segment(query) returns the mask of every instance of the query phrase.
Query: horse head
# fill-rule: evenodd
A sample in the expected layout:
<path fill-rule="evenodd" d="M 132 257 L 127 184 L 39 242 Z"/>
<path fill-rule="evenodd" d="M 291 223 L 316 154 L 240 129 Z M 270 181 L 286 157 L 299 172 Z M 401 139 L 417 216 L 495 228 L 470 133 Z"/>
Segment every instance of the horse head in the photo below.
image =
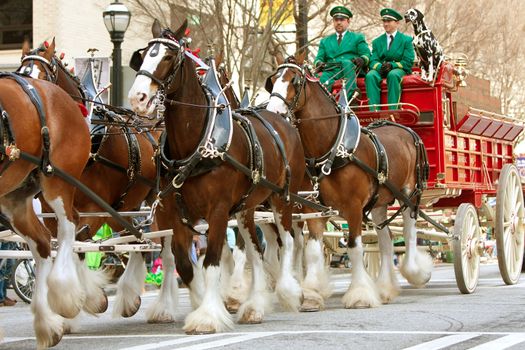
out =
<path fill-rule="evenodd" d="M 410 22 L 414 25 L 414 29 L 415 28 L 423 23 L 423 19 L 424 17 L 423 13 L 418 10 L 414 8 L 408 9 L 404 16 L 405 20 L 406 23 Z"/>
<path fill-rule="evenodd" d="M 278 66 L 276 72 L 271 76 L 267 78 L 265 85 L 266 90 L 270 93 L 270 97 L 267 110 L 277 113 L 283 114 L 295 110 L 299 109 L 302 104 L 300 100 L 305 94 L 302 93 L 305 88 L 307 69 L 304 65 L 304 60 L 307 52 L 300 52 L 294 56 L 290 56 L 285 61 L 281 55 L 276 55 L 276 58 Z"/>
<path fill-rule="evenodd" d="M 185 44 L 180 40 L 183 38 L 187 25 L 186 20 L 177 31 L 173 32 L 169 29 L 162 30 L 159 22 L 156 19 L 152 26 L 153 39 L 149 41 L 148 46 L 142 49 L 137 50 L 132 56 L 129 66 L 137 71 L 135 80 L 128 94 L 128 97 L 133 110 L 138 113 L 145 114 L 151 114 L 157 106 L 157 92 L 161 91 L 165 93 L 169 90 L 174 91 L 178 88 L 173 81 L 176 74 L 180 71 L 184 58 Z"/>
<path fill-rule="evenodd" d="M 50 45 L 46 42 L 39 47 L 33 50 L 30 49 L 29 42 L 25 41 L 23 44 L 22 51 L 21 65 L 17 71 L 18 73 L 29 76 L 35 79 L 41 79 L 56 82 L 56 67 L 53 63 L 55 52 L 55 40 L 54 37 Z"/>

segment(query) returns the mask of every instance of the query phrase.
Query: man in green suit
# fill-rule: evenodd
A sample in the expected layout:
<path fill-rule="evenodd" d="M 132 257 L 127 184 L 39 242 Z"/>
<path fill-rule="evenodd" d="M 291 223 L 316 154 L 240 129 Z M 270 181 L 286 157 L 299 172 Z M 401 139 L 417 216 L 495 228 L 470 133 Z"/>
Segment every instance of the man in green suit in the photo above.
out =
<path fill-rule="evenodd" d="M 392 104 L 388 109 L 397 109 L 401 94 L 401 82 L 404 75 L 411 73 L 414 60 L 415 54 L 412 42 L 412 37 L 398 31 L 399 22 L 403 17 L 393 9 L 385 8 L 380 13 L 385 31 L 386 32 L 372 41 L 372 54 L 371 61 L 369 65 L 370 70 L 365 77 L 366 87 L 366 92 L 368 97 L 371 111 L 380 109 L 374 105 L 380 104 L 381 89 L 380 85 L 383 78 L 387 79 L 387 98 L 388 104 Z"/>
<path fill-rule="evenodd" d="M 352 12 L 347 8 L 343 6 L 336 6 L 330 11 L 333 21 L 333 25 L 336 32 L 326 37 L 321 40 L 318 53 L 315 59 L 314 64 L 318 69 L 323 71 L 320 81 L 330 90 L 335 80 L 343 78 L 347 80 L 345 87 L 348 96 L 350 97 L 356 89 L 356 71 L 360 71 L 367 66 L 370 60 L 370 50 L 363 34 L 347 30 L 350 20 L 353 16 Z"/>

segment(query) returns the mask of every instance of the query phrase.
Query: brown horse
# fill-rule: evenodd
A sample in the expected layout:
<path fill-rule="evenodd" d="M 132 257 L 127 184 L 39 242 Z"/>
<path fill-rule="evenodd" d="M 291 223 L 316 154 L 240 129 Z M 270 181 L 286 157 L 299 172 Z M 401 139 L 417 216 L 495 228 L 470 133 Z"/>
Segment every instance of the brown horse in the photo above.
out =
<path fill-rule="evenodd" d="M 16 79 L 12 76 L 0 78 L 0 107 L 3 112 L 2 125 L 0 195 L 0 210 L 8 218 L 13 229 L 27 241 L 36 261 L 36 271 L 37 279 L 31 307 L 35 316 L 34 327 L 39 348 L 53 346 L 60 340 L 64 331 L 62 317 L 73 318 L 79 313 L 86 298 L 89 298 L 80 282 L 77 270 L 78 260 L 72 249 L 78 217 L 73 208 L 75 188 L 58 175 L 63 171 L 73 178 L 79 179 L 89 157 L 89 131 L 77 104 L 61 89 L 49 82 L 20 77 Z M 59 249 L 54 263 L 51 256 L 50 232 L 38 219 L 33 210 L 32 203 L 33 196 L 40 191 L 57 216 Z M 30 91 L 36 91 L 40 97 L 40 102 L 33 103 L 30 95 L 34 96 Z M 30 156 L 44 159 L 35 164 L 27 159 Z M 21 88 L 27 83 L 28 93 Z"/>
<path fill-rule="evenodd" d="M 186 317 L 184 329 L 187 333 L 207 333 L 225 330 L 232 327 L 230 317 L 222 301 L 219 288 L 220 278 L 220 259 L 224 245 L 228 218 L 240 208 L 244 209 L 237 214 L 240 232 L 245 240 L 248 254 L 253 266 L 253 277 L 251 295 L 239 310 L 240 322 L 256 323 L 261 322 L 265 311 L 265 294 L 267 288 L 262 266 L 262 253 L 256 239 L 253 212 L 255 206 L 269 199 L 274 212 L 284 250 L 288 252 L 282 255 L 283 264 L 290 269 L 292 262 L 291 212 L 293 207 L 279 195 L 256 183 L 258 179 L 271 182 L 282 188 L 289 178 L 289 192 L 296 192 L 304 172 L 304 156 L 297 132 L 278 115 L 262 110 L 263 120 L 253 115 L 247 116 L 260 143 L 256 148 L 238 123 L 228 124 L 228 107 L 221 104 L 220 111 L 208 101 L 207 92 L 201 85 L 195 71 L 194 62 L 183 53 L 185 49 L 179 42 L 187 24 L 186 22 L 174 33 L 167 29 L 163 32 L 156 21 L 152 28 L 153 38 L 140 56 L 140 69 L 128 96 L 133 109 L 140 114 L 151 114 L 159 103 L 166 107 L 164 118 L 167 135 L 166 145 L 178 169 L 171 169 L 172 175 L 166 182 L 173 185 L 164 191 L 162 206 L 159 210 L 158 221 L 161 228 L 173 228 L 175 233 L 172 246 L 179 272 L 184 282 L 190 287 L 192 300 L 197 308 Z M 209 223 L 208 245 L 203 264 L 203 278 L 193 274 L 197 271 L 188 258 L 188 250 L 191 240 L 191 233 L 183 221 L 193 223 L 202 217 Z M 293 298 L 291 303 L 298 304 L 301 293 L 300 286 L 288 270 L 283 270 L 281 278 L 276 285 L 283 295 Z M 264 174 L 258 176 L 255 168 L 250 165 L 252 151 L 260 147 L 263 151 Z M 206 136 L 208 128 L 217 129 L 208 120 L 226 122 L 225 133 L 213 140 Z M 209 152 L 203 152 L 204 162 L 196 165 L 194 159 L 200 158 L 198 152 L 206 150 L 198 146 L 204 144 Z M 256 178 L 248 177 L 240 169 L 248 169 Z M 212 147 L 224 142 L 228 146 L 220 149 Z M 195 176 L 191 176 L 196 166 L 200 171 Z M 283 143 L 284 155 L 279 146 L 279 141 Z M 285 165 L 285 156 L 290 165 Z"/>
<path fill-rule="evenodd" d="M 152 132 L 150 136 L 132 127 L 109 126 L 102 136 L 102 140 L 94 158 L 83 171 L 81 181 L 106 202 L 123 211 L 137 210 L 153 188 L 156 178 L 156 165 L 154 159 L 155 143 L 159 136 L 159 132 Z M 57 84 L 81 104 L 84 93 L 79 79 L 71 74 L 55 54 L 55 39 L 48 46 L 44 45 L 31 52 L 26 42 L 23 48 L 22 64 L 18 71 L 34 78 L 49 80 Z M 114 314 L 129 317 L 136 313 L 140 304 L 140 297 L 145 275 L 145 268 L 142 253 L 130 253 L 129 267 L 119 281 L 114 310 Z M 74 201 L 75 208 L 81 212 L 101 212 L 101 208 L 83 193 L 77 191 Z M 121 226 L 111 218 L 91 216 L 80 218 L 80 225 L 96 229 L 106 222 L 115 230 L 120 230 Z M 97 282 L 86 282 L 85 286 L 97 287 L 104 281 L 90 270 L 84 271 L 91 276 L 86 278 L 97 279 Z M 102 307 L 88 304 L 83 307 L 90 313 L 103 311 Z M 93 232 L 77 236 L 77 240 L 84 240 L 92 236 Z M 52 229 L 57 226 L 55 220 L 46 220 L 46 225 Z M 155 322 L 155 312 L 148 311 L 148 320 Z M 162 305 L 161 310 L 167 309 Z"/>
<path fill-rule="evenodd" d="M 430 279 L 431 259 L 427 254 L 422 254 L 416 249 L 415 220 L 414 210 L 422 190 L 424 180 L 424 161 L 426 154 L 417 135 L 401 126 L 387 125 L 373 129 L 373 133 L 365 133 L 358 128 L 354 140 L 359 140 L 353 151 L 336 149 L 342 165 L 336 169 L 326 168 L 322 158 L 342 143 L 338 143 L 338 136 L 342 123 L 351 118 L 342 117 L 341 110 L 335 101 L 319 82 L 312 77 L 304 63 L 304 53 L 291 58 L 285 63 L 282 57 L 277 57 L 279 65 L 277 74 L 269 78 L 268 85 L 272 93 L 267 108 L 271 111 L 281 113 L 293 112 L 292 119 L 299 130 L 307 158 L 311 160 L 317 172 L 324 178 L 319 182 L 321 197 L 325 203 L 337 209 L 340 215 L 348 221 L 349 229 L 348 251 L 353 269 L 351 285 L 342 300 L 346 308 L 378 306 L 382 302 L 388 302 L 396 296 L 399 288 L 393 270 L 393 246 L 388 226 L 377 230 L 382 260 L 380 273 L 375 285 L 366 272 L 363 261 L 363 249 L 361 239 L 361 225 L 365 208 L 371 209 L 372 219 L 378 226 L 387 219 L 387 206 L 396 199 L 391 190 L 364 168 L 377 169 L 377 165 L 382 163 L 386 165 L 386 171 L 379 170 L 394 188 L 400 189 L 414 203 L 403 210 L 404 226 L 403 230 L 407 247 L 407 252 L 401 268 L 402 273 L 411 284 L 422 286 Z M 314 235 L 308 244 L 319 247 L 321 237 Z M 380 143 L 384 146 L 387 161 L 380 161 Z M 374 133 L 379 141 L 376 146 L 373 140 Z M 312 253 L 320 254 L 320 249 L 316 248 Z M 359 159 L 364 166 L 357 165 Z M 358 125 L 354 118 L 353 124 Z"/>

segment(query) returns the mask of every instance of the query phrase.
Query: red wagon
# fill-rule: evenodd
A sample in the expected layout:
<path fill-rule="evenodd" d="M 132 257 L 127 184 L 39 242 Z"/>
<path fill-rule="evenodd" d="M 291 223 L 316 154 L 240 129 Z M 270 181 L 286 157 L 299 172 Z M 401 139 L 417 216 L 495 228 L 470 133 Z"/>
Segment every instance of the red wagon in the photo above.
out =
<path fill-rule="evenodd" d="M 463 84 L 460 67 L 445 62 L 441 67 L 435 83 L 430 84 L 421 80 L 418 74 L 404 76 L 401 102 L 396 110 L 388 110 L 388 104 L 381 105 L 382 110 L 371 112 L 366 104 L 366 93 L 363 79 L 358 79 L 358 86 L 362 91 L 360 106 L 352 107 L 363 126 L 381 119 L 391 120 L 410 127 L 420 135 L 427 149 L 430 167 L 428 187 L 423 196 L 422 205 L 425 210 L 451 208 L 455 209 L 455 220 L 449 236 L 454 254 L 454 265 L 458 287 L 462 293 L 472 293 L 477 287 L 480 259 L 486 243 L 479 223 L 491 228 L 495 234 L 500 272 L 506 284 L 514 284 L 518 282 L 522 269 L 524 249 L 525 218 L 522 182 L 516 166 L 513 152 L 516 140 L 524 128 L 523 122 L 506 116 L 472 108 L 465 112 L 460 111 L 456 102 L 458 87 Z M 383 81 L 382 101 L 386 101 L 386 85 Z M 495 198 L 495 208 L 488 204 Z"/>

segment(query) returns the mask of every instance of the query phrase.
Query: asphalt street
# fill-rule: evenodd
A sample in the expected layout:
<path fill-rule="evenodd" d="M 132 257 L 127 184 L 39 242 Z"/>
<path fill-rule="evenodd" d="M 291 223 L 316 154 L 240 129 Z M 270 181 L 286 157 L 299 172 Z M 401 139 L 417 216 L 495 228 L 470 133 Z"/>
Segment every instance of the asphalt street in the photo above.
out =
<path fill-rule="evenodd" d="M 392 303 L 373 309 L 361 309 L 347 310 L 342 307 L 341 299 L 350 282 L 351 274 L 332 274 L 334 293 L 327 303 L 325 311 L 314 313 L 294 313 L 281 311 L 278 306 L 260 325 L 236 325 L 232 332 L 200 336 L 186 336 L 182 330 L 184 318 L 190 310 L 190 306 L 187 289 L 180 289 L 180 303 L 175 324 L 164 325 L 146 324 L 145 311 L 156 295 L 157 291 L 147 291 L 143 297 L 143 304 L 138 314 L 129 319 L 113 318 L 109 312 L 97 318 L 82 314 L 77 321 L 75 332 L 65 336 L 55 349 L 111 349 L 134 350 L 159 349 L 269 349 L 304 350 L 309 348 L 322 349 L 426 349 L 525 349 L 525 275 L 516 286 L 503 285 L 496 262 L 481 265 L 479 286 L 475 293 L 470 295 L 461 295 L 456 286 L 452 264 L 436 264 L 431 282 L 423 289 L 416 289 L 408 285 L 399 277 L 402 287 L 401 295 Z M 4 342 L 0 344 L 0 350 L 34 349 L 36 345 L 32 325 L 32 317 L 29 305 L 19 302 L 15 307 L 0 307 L 0 326 L 5 332 Z M 110 298 L 110 308 L 114 296 Z"/>

